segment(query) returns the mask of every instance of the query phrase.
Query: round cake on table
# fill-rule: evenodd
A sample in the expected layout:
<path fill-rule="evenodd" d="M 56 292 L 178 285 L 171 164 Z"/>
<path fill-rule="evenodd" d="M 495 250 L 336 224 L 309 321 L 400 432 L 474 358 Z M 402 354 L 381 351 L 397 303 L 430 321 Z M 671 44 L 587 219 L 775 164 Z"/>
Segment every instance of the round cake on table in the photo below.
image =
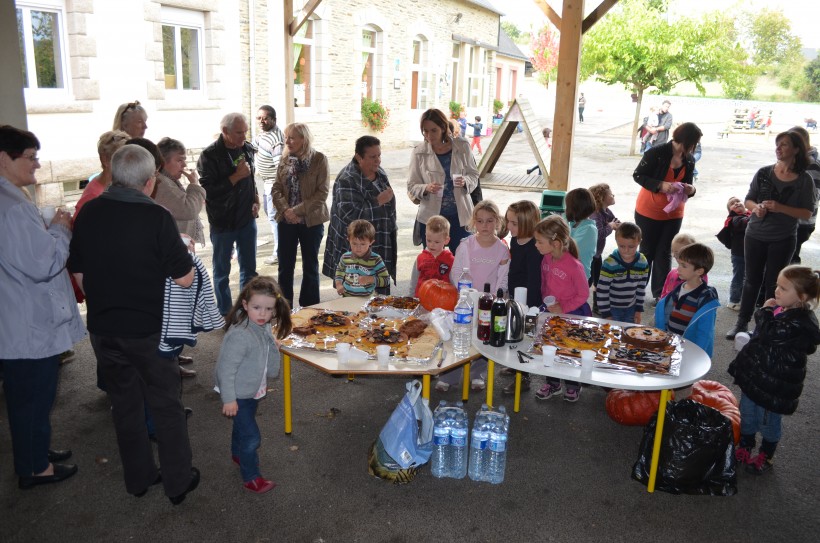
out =
<path fill-rule="evenodd" d="M 670 343 L 672 336 L 666 332 L 656 328 L 645 326 L 634 326 L 624 330 L 622 337 L 623 341 L 629 344 L 640 348 L 649 349 L 662 349 Z"/>

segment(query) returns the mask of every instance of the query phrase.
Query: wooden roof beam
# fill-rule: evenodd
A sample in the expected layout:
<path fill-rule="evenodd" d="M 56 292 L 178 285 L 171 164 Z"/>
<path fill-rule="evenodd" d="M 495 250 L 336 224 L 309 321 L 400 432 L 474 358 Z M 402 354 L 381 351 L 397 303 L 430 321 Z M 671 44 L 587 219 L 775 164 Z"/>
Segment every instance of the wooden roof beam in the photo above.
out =
<path fill-rule="evenodd" d="M 295 36 L 302 26 L 306 23 L 309 18 L 322 2 L 322 0 L 310 0 L 304 7 L 297 16 L 293 18 L 289 25 L 289 30 L 290 36 Z"/>
<path fill-rule="evenodd" d="M 542 11 L 552 23 L 560 32 L 561 29 L 561 18 L 555 11 L 547 2 L 546 0 L 532 0 Z"/>
<path fill-rule="evenodd" d="M 613 7 L 617 4 L 619 0 L 603 0 L 600 5 L 591 12 L 584 20 L 582 26 L 582 34 L 586 33 L 593 25 L 597 22 Z"/>

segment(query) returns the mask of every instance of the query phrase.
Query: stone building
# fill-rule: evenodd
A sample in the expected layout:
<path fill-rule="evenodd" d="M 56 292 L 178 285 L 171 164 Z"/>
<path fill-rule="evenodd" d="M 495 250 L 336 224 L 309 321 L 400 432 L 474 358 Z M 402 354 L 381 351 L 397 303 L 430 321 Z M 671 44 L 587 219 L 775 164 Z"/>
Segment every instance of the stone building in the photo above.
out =
<path fill-rule="evenodd" d="M 215 139 L 220 118 L 227 112 L 240 110 L 253 119 L 258 106 L 267 103 L 278 109 L 280 126 L 291 120 L 308 123 L 315 135 L 315 146 L 330 156 L 352 156 L 354 139 L 367 133 L 379 136 L 385 148 L 404 146 L 421 139 L 417 120 L 423 110 L 435 106 L 447 112 L 451 101 L 461 103 L 470 118 L 477 115 L 490 120 L 494 97 L 506 102 L 514 97 L 523 73 L 523 59 L 499 53 L 500 13 L 485 0 L 323 0 L 293 39 L 294 67 L 286 71 L 283 0 L 15 0 L 17 32 L 22 49 L 19 58 L 11 47 L 1 54 L 9 71 L 22 64 L 25 117 L 29 127 L 41 140 L 42 169 L 38 173 L 38 200 L 55 204 L 76 196 L 80 181 L 100 169 L 95 145 L 100 133 L 111 129 L 117 105 L 138 99 L 149 113 L 147 137 L 155 141 L 167 135 L 180 140 L 195 153 Z M 363 97 L 379 102 L 390 111 L 387 127 L 378 133 L 363 125 L 360 105 Z M 287 79 L 293 79 L 296 107 L 288 120 L 285 102 Z M 20 118 L 12 100 L 0 107 L 0 120 Z M 1 25 L 7 36 L 15 30 L 4 10 Z M 15 79 L 2 85 L 2 93 L 20 91 Z M 295 14 L 308 2 L 293 0 Z"/>

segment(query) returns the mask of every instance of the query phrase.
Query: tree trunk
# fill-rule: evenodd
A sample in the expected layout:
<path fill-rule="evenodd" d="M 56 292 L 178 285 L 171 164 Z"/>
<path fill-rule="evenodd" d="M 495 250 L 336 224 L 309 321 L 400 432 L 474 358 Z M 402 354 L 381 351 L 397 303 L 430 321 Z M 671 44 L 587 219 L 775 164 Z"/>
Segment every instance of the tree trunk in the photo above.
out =
<path fill-rule="evenodd" d="M 638 137 L 638 129 L 640 125 L 640 115 L 644 88 L 637 88 L 637 100 L 633 123 L 631 143 L 630 146 L 629 155 L 633 157 L 636 153 L 635 150 Z"/>

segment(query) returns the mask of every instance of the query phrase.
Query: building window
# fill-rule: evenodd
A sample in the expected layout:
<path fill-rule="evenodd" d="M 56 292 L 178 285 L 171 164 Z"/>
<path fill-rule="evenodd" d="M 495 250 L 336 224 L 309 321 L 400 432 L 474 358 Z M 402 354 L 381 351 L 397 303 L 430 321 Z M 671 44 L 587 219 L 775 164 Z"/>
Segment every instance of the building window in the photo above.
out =
<path fill-rule="evenodd" d="M 362 59 L 361 86 L 361 97 L 375 100 L 379 98 L 376 84 L 379 59 L 378 56 L 378 42 L 380 38 L 380 32 L 374 26 L 366 26 L 362 31 L 361 53 Z"/>
<path fill-rule="evenodd" d="M 429 79 L 427 67 L 428 47 L 428 41 L 424 37 L 419 35 L 414 38 L 412 52 L 410 109 L 427 109 L 429 98 Z"/>
<path fill-rule="evenodd" d="M 162 42 L 165 88 L 169 90 L 188 91 L 202 91 L 201 75 L 202 71 L 202 39 L 204 24 L 204 13 L 196 12 L 162 6 Z"/>
<path fill-rule="evenodd" d="M 19 44 L 25 89 L 66 89 L 66 72 L 63 23 L 64 19 L 61 10 L 57 9 L 20 6 L 16 9 Z"/>
<path fill-rule="evenodd" d="M 293 38 L 293 56 L 294 60 L 293 75 L 295 107 L 313 107 L 312 88 L 314 81 L 314 64 L 313 60 L 314 44 L 314 21 L 308 19 Z"/>
<path fill-rule="evenodd" d="M 475 46 L 470 49 L 469 61 L 468 88 L 469 92 L 468 106 L 473 107 L 480 107 L 484 106 L 485 66 L 483 62 L 485 55 L 482 54 L 483 49 L 477 46 Z"/>
<path fill-rule="evenodd" d="M 461 53 L 461 45 L 458 43 L 453 43 L 451 63 L 451 100 L 458 102 L 461 95 L 459 87 L 460 82 L 459 71 L 459 65 Z"/>

